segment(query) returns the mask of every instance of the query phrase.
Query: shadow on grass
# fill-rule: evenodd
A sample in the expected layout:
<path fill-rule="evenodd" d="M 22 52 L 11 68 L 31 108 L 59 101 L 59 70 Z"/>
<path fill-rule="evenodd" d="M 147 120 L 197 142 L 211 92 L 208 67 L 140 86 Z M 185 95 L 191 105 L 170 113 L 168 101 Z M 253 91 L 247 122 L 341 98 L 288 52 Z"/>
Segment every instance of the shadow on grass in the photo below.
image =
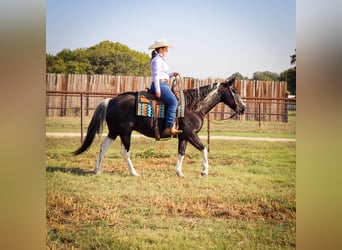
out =
<path fill-rule="evenodd" d="M 47 166 L 46 168 L 46 172 L 54 173 L 55 172 L 72 173 L 72 174 L 82 176 L 93 175 L 95 174 L 93 170 L 86 170 L 78 168 L 73 168 L 59 167 L 55 167 Z"/>

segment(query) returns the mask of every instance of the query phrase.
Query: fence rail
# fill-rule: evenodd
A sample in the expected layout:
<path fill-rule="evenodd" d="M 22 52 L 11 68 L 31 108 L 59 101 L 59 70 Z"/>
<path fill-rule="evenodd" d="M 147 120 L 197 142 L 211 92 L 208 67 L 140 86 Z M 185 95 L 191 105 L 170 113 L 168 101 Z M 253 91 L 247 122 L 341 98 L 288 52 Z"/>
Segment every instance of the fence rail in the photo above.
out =
<path fill-rule="evenodd" d="M 88 116 L 92 115 L 97 105 L 102 99 L 114 97 L 121 93 L 105 92 L 91 92 L 69 91 L 46 91 L 46 116 L 82 116 L 80 115 Z M 274 121 L 287 122 L 288 116 L 288 111 L 295 110 L 296 108 L 296 98 L 275 98 L 253 97 L 242 97 L 242 98 L 246 105 L 246 111 L 244 115 L 236 117 L 235 119 L 251 121 Z M 212 119 L 219 120 L 225 119 L 230 116 L 233 112 L 230 108 L 222 103 L 220 103 L 210 112 L 210 116 Z"/>

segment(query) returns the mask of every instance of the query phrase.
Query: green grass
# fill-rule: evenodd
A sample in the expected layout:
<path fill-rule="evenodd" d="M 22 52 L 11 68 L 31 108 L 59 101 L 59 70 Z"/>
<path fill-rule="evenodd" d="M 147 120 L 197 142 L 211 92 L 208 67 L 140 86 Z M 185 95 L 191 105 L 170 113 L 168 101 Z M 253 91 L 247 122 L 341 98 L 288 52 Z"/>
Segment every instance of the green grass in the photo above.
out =
<path fill-rule="evenodd" d="M 254 137 L 286 138 L 296 138 L 296 112 L 289 112 L 289 119 L 288 123 L 278 122 L 261 122 L 259 127 L 259 121 L 250 121 L 228 120 L 210 120 L 210 131 L 211 135 L 241 136 Z M 80 121 L 80 117 L 46 117 L 46 132 L 80 132 L 81 123 Z M 205 118 L 203 127 L 199 134 L 202 135 L 207 135 L 208 122 Z M 89 124 L 91 117 L 84 117 L 84 132 L 86 132 L 88 124 Z M 104 126 L 104 134 L 108 131 L 106 126 Z"/>
<path fill-rule="evenodd" d="M 296 168 L 296 142 L 229 141 L 217 140 L 211 142 L 209 155 L 209 176 L 205 178 L 200 176 L 201 167 L 201 154 L 191 146 L 188 147 L 183 164 L 183 172 L 187 178 L 178 178 L 175 173 L 175 165 L 177 157 L 177 140 L 161 141 L 145 138 L 132 138 L 131 158 L 140 178 L 130 176 L 124 161 L 119 152 L 120 146 L 119 141 L 114 142 L 104 158 L 103 165 L 103 174 L 97 176 L 92 173 L 101 142 L 97 137 L 89 151 L 79 156 L 71 156 L 70 152 L 79 147 L 79 138 L 46 138 L 46 160 L 47 248 L 64 249 L 232 249 L 295 249 L 296 219 L 296 180 L 295 176 Z"/>

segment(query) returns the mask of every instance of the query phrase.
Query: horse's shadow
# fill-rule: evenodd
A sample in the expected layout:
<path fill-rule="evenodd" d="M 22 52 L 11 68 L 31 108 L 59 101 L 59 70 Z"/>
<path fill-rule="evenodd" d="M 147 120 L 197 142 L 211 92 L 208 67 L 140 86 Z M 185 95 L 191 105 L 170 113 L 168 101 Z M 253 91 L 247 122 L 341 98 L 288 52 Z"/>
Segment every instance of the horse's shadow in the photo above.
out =
<path fill-rule="evenodd" d="M 60 167 L 56 167 L 48 166 L 46 168 L 46 172 L 52 173 L 57 172 L 69 173 L 80 176 L 84 176 L 93 175 L 95 174 L 93 170 L 86 170 L 75 167 L 75 168 Z"/>

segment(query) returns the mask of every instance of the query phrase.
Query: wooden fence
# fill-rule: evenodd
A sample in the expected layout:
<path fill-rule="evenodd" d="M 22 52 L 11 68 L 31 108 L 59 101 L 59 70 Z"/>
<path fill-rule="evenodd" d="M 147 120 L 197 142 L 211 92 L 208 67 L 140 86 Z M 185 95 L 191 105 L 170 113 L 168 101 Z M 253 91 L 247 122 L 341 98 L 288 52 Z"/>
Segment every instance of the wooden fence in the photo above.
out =
<path fill-rule="evenodd" d="M 144 90 L 151 85 L 151 77 L 120 76 L 104 75 L 55 74 L 46 74 L 46 116 L 71 116 L 78 115 L 81 108 L 86 110 L 85 115 L 91 115 L 100 100 L 106 97 L 116 96 L 118 94 L 129 91 L 137 91 Z M 281 82 L 260 81 L 242 80 L 237 80 L 235 85 L 246 105 L 247 109 L 245 115 L 237 117 L 241 120 L 251 120 L 276 121 L 287 122 L 287 82 Z M 223 81 L 225 79 L 211 78 L 203 80 L 187 77 L 183 77 L 183 88 L 188 89 L 208 85 L 215 82 Z M 211 118 L 216 119 L 226 119 L 232 112 L 229 107 L 223 104 L 218 104 L 211 112 Z M 84 102 L 81 98 L 85 98 Z"/>

